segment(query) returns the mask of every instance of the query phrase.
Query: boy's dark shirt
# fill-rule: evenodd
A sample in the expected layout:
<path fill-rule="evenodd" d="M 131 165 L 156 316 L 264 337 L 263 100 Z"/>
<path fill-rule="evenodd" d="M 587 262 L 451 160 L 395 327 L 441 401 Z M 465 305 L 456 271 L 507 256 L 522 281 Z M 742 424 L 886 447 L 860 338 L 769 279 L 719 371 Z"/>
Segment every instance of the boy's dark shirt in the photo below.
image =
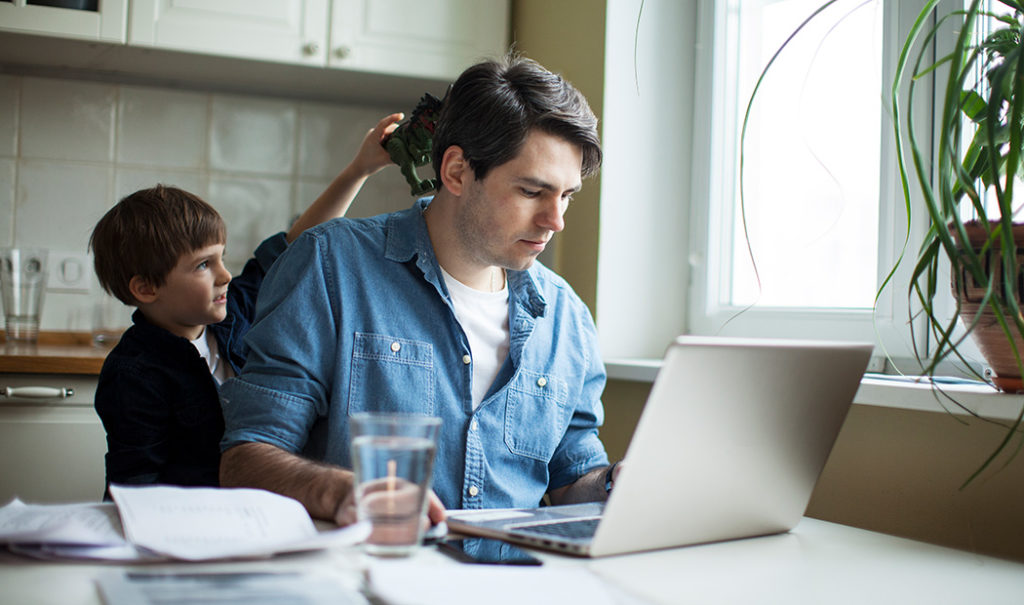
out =
<path fill-rule="evenodd" d="M 150 323 L 138 309 L 133 315 L 133 324 L 107 356 L 100 374 L 94 404 L 107 433 L 106 488 L 112 483 L 129 484 L 164 484 L 190 486 L 218 486 L 220 442 L 224 427 L 217 387 L 206 362 L 188 340 Z M 288 245 L 281 232 L 262 242 L 239 276 L 232 279 L 228 289 L 226 319 L 207 327 L 215 337 L 222 359 L 228 360 L 236 374 L 240 373 L 247 353 L 243 339 L 251 324 L 258 290 L 267 271 Z M 105 488 L 104 499 L 110 498 Z"/>

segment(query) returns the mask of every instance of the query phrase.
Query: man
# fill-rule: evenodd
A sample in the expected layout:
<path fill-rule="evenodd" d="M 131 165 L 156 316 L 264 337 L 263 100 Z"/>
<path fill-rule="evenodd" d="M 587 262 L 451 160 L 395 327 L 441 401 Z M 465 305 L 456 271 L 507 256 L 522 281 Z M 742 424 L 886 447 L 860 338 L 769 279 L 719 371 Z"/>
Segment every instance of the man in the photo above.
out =
<path fill-rule="evenodd" d="M 261 487 L 297 498 L 313 516 L 345 523 L 354 521 L 347 415 L 365 411 L 433 414 L 443 419 L 435 466 L 430 517 L 442 520 L 445 508 L 535 507 L 546 493 L 554 503 L 604 499 L 611 478 L 606 454 L 597 433 L 604 416 L 599 397 L 606 382 L 594 325 L 588 310 L 563 279 L 534 261 L 553 235 L 564 227 L 563 213 L 584 177 L 597 172 L 601 159 L 597 121 L 582 95 L 568 83 L 530 60 L 512 57 L 467 68 L 450 90 L 437 124 L 432 160 L 441 185 L 433 200 L 421 199 L 409 210 L 368 219 L 337 221 L 308 231 L 278 260 L 261 290 L 256 320 L 247 340 L 252 350 L 242 375 L 223 386 L 222 397 L 226 425 L 221 484 Z"/>

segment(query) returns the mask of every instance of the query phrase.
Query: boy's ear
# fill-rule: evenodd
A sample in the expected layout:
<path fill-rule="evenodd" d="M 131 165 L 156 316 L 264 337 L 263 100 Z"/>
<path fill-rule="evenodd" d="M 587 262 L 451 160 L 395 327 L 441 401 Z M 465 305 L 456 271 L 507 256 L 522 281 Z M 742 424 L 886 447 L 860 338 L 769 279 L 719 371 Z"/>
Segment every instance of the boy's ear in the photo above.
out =
<path fill-rule="evenodd" d="M 452 145 L 447 148 L 443 154 L 440 172 L 440 178 L 444 187 L 448 189 L 453 195 L 461 195 L 466 179 L 474 178 L 471 170 L 460 146 Z"/>
<path fill-rule="evenodd" d="M 129 282 L 129 289 L 134 298 L 141 304 L 146 304 L 155 301 L 157 297 L 157 288 L 147 279 L 139 275 L 134 275 Z"/>

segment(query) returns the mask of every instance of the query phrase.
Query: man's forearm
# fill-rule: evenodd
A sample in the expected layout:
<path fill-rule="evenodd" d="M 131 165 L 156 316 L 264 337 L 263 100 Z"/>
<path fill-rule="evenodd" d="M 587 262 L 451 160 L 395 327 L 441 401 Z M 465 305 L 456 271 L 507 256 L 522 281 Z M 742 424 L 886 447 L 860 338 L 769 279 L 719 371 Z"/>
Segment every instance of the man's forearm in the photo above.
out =
<path fill-rule="evenodd" d="M 311 461 L 268 444 L 250 442 L 233 447 L 223 453 L 220 466 L 220 482 L 223 487 L 251 487 L 264 489 L 291 497 L 302 503 L 313 518 L 335 521 L 340 505 L 351 492 L 353 484 L 353 476 L 351 472 L 340 468 Z"/>
<path fill-rule="evenodd" d="M 601 467 L 585 474 L 569 485 L 549 491 L 550 502 L 556 505 L 586 502 L 603 501 L 607 499 L 606 481 L 605 477 L 608 467 Z"/>

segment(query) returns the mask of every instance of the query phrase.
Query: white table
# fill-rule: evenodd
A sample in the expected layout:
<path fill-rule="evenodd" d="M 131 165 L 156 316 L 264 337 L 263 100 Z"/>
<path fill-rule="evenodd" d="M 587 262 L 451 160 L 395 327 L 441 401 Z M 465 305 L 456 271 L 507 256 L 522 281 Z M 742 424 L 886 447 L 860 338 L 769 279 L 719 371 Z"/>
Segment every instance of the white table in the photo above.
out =
<path fill-rule="evenodd" d="M 1015 603 L 1024 600 L 1024 565 L 806 518 L 792 532 L 782 535 L 590 560 L 540 553 L 547 566 L 583 566 L 623 596 L 623 603 L 887 603 L 910 604 Z M 93 579 L 104 571 L 120 567 L 108 564 L 39 562 L 6 553 L 0 554 L 0 604 L 101 604 Z M 358 586 L 370 559 L 356 548 L 340 548 L 328 551 L 278 557 L 266 561 L 208 564 L 138 565 L 145 570 L 307 571 L 314 569 L 335 575 L 349 586 Z M 425 565 L 458 565 L 432 548 L 424 548 L 415 558 Z M 571 586 L 562 594 L 552 596 L 552 602 L 571 603 Z M 467 595 L 466 602 L 487 603 L 486 595 Z"/>

